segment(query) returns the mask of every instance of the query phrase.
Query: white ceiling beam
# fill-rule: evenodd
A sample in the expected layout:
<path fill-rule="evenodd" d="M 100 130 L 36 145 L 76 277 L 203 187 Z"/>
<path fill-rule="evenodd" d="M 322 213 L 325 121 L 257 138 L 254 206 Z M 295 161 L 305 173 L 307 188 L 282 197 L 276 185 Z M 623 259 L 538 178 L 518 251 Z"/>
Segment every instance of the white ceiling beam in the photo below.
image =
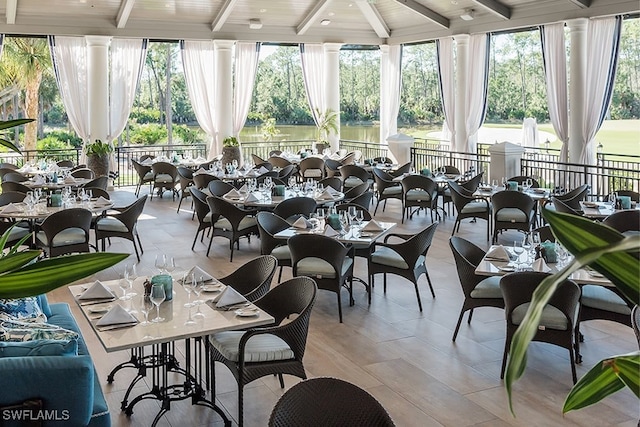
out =
<path fill-rule="evenodd" d="M 414 0 L 394 0 L 398 3 L 408 8 L 421 15 L 444 28 L 448 29 L 450 25 L 449 19 L 428 8 Z"/>
<path fill-rule="evenodd" d="M 591 5 L 591 0 L 570 0 L 571 2 L 575 4 L 581 8 L 589 8 Z"/>
<path fill-rule="evenodd" d="M 117 28 L 125 28 L 131 12 L 135 2 L 135 0 L 122 0 L 117 16 L 116 20 L 116 24 Z"/>
<path fill-rule="evenodd" d="M 329 0 L 319 0 L 310 12 L 302 21 L 296 28 L 296 35 L 303 35 L 312 25 L 325 10 L 329 4 Z"/>
<path fill-rule="evenodd" d="M 239 0 L 226 0 L 221 10 L 217 16 L 216 16 L 211 25 L 212 27 L 212 31 L 216 32 L 220 31 L 222 27 L 226 22 L 233 10 L 238 1 Z"/>
<path fill-rule="evenodd" d="M 17 0 L 7 0 L 6 3 L 6 23 L 11 25 L 15 24 L 16 17 L 17 11 Z"/>
<path fill-rule="evenodd" d="M 503 4 L 497 1 L 493 0 L 472 0 L 477 4 L 485 8 L 490 12 L 502 19 L 510 19 L 511 15 L 511 9 Z"/>
<path fill-rule="evenodd" d="M 367 0 L 357 0 L 356 4 L 360 9 L 363 15 L 377 35 L 381 38 L 386 38 L 390 37 L 390 30 L 374 5 Z"/>

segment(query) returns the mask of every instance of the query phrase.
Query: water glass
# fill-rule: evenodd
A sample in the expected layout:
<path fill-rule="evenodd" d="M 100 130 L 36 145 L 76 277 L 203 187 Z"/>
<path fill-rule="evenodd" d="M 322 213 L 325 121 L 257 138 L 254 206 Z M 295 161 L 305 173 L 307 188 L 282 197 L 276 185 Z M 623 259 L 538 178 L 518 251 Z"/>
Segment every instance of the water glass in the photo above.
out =
<path fill-rule="evenodd" d="M 151 321 L 155 323 L 161 322 L 165 320 L 164 318 L 160 317 L 159 312 L 159 306 L 164 302 L 166 297 L 164 288 L 164 284 L 152 284 L 150 295 L 149 297 L 151 301 L 156 307 L 156 317 Z"/>
<path fill-rule="evenodd" d="M 522 246 L 522 241 L 516 240 L 515 240 L 513 244 L 513 251 L 516 256 L 515 265 L 516 263 L 516 271 L 520 271 L 521 265 L 521 260 L 520 258 L 524 251 L 523 244 Z"/>
<path fill-rule="evenodd" d="M 194 306 L 196 306 L 197 310 L 193 317 L 199 318 L 203 318 L 206 316 L 200 311 L 200 306 L 204 301 L 200 300 L 199 298 L 201 294 L 202 290 L 204 286 L 204 279 L 202 275 L 196 280 L 192 280 L 192 292 L 196 295 L 196 299 L 194 302 Z"/>
<path fill-rule="evenodd" d="M 139 305 L 140 310 L 144 316 L 144 321 L 139 324 L 142 326 L 148 326 L 152 323 L 148 320 L 148 316 L 151 310 L 153 309 L 154 305 L 149 296 L 142 293 Z"/>

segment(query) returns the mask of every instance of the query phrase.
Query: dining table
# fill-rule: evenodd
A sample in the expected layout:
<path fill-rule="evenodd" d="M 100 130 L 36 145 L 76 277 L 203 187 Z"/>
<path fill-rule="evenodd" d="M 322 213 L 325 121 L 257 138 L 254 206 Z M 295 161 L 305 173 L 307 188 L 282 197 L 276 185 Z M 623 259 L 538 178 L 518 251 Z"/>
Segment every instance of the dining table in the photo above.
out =
<path fill-rule="evenodd" d="M 82 299 L 81 295 L 97 283 L 87 283 L 69 286 L 69 290 L 94 333 L 107 353 L 130 350 L 131 359 L 114 367 L 108 377 L 109 384 L 114 381 L 116 373 L 122 369 L 131 368 L 136 372 L 129 384 L 121 402 L 121 409 L 128 416 L 132 415 L 135 407 L 139 402 L 149 399 L 158 401 L 160 406 L 151 426 L 155 426 L 170 409 L 172 402 L 190 399 L 192 404 L 207 407 L 218 413 L 226 426 L 231 426 L 231 422 L 221 408 L 216 405 L 214 396 L 207 397 L 210 363 L 207 356 L 206 340 L 209 335 L 224 331 L 239 330 L 271 324 L 275 321 L 271 315 L 258 309 L 253 304 L 246 302 L 241 309 L 218 308 L 213 301 L 225 292 L 226 286 L 211 278 L 202 290 L 203 303 L 198 306 L 202 315 L 195 320 L 194 307 L 184 307 L 190 300 L 190 294 L 179 284 L 181 274 L 174 274 L 170 300 L 166 300 L 157 307 L 161 321 L 140 322 L 143 317 L 139 314 L 145 294 L 144 283 L 149 277 L 137 277 L 132 280 L 131 289 L 137 294 L 128 299 L 117 298 L 120 280 L 111 280 L 98 283 L 112 293 L 113 298 Z M 132 321 L 100 326 L 99 321 L 114 310 L 129 312 Z M 147 392 L 135 386 L 143 379 L 149 381 Z M 184 343 L 184 351 L 179 351 L 176 345 L 179 341 Z M 155 308 L 148 317 L 155 316 Z"/>
<path fill-rule="evenodd" d="M 248 192 L 236 192 L 232 194 L 227 193 L 223 195 L 223 199 L 238 206 L 242 206 L 248 208 L 269 209 L 274 208 L 279 204 L 285 200 L 297 197 L 309 197 L 314 199 L 318 206 L 330 204 L 344 200 L 344 193 L 340 192 L 336 192 L 330 195 L 323 192 L 315 191 L 295 191 L 290 188 L 285 188 L 283 196 L 266 195 L 258 191 Z"/>
<path fill-rule="evenodd" d="M 581 210 L 584 217 L 596 220 L 602 220 L 606 218 L 614 213 L 619 212 L 625 210 L 640 210 L 640 204 L 636 204 L 629 209 L 618 209 L 613 207 L 610 203 L 598 201 L 581 201 L 580 204 Z"/>

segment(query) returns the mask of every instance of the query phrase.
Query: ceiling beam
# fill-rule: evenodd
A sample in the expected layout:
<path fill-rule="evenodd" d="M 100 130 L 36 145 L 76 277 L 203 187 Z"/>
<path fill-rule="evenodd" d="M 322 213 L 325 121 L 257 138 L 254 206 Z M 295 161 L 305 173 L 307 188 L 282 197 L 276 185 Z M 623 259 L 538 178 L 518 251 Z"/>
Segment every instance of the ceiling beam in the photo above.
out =
<path fill-rule="evenodd" d="M 15 24 L 16 17 L 17 11 L 17 0 L 7 0 L 6 3 L 6 23 L 9 24 Z"/>
<path fill-rule="evenodd" d="M 327 7 L 329 3 L 329 0 L 319 0 L 310 12 L 302 21 L 296 28 L 296 35 L 303 35 L 311 26 L 324 11 Z"/>
<path fill-rule="evenodd" d="M 473 0 L 473 2 L 485 8 L 490 12 L 502 19 L 510 19 L 511 15 L 511 9 L 503 4 L 497 1 L 493 0 Z"/>
<path fill-rule="evenodd" d="M 212 27 L 212 31 L 215 32 L 220 31 L 222 27 L 226 22 L 233 10 L 238 1 L 239 0 L 226 0 L 222 7 L 222 8 L 218 15 L 216 16 L 211 25 Z"/>
<path fill-rule="evenodd" d="M 370 1 L 366 0 L 357 0 L 356 4 L 359 8 L 371 27 L 380 38 L 388 38 L 390 35 L 390 30 L 376 8 Z"/>
<path fill-rule="evenodd" d="M 116 20 L 116 24 L 117 28 L 125 28 L 127 22 L 129 18 L 130 14 L 136 0 L 122 0 L 117 16 Z"/>
<path fill-rule="evenodd" d="M 430 20 L 444 28 L 448 29 L 450 25 L 449 19 L 428 8 L 414 0 L 394 0 L 398 3 L 408 8 Z"/>
<path fill-rule="evenodd" d="M 589 8 L 591 5 L 591 0 L 569 0 L 573 3 L 581 8 Z"/>

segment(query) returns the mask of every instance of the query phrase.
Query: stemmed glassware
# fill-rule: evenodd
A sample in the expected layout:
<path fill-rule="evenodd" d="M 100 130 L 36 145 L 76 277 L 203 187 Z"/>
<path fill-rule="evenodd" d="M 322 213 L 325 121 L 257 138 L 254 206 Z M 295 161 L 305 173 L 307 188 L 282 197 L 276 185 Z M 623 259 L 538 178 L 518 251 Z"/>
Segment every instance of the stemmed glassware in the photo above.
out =
<path fill-rule="evenodd" d="M 128 275 L 125 268 L 125 272 L 123 273 L 123 277 L 119 280 L 118 284 L 123 293 L 123 295 L 118 299 L 123 300 L 127 300 L 131 299 L 131 297 L 127 292 L 127 291 L 130 287 L 130 285 Z"/>
<path fill-rule="evenodd" d="M 165 320 L 164 318 L 160 317 L 159 312 L 159 308 L 163 301 L 164 302 L 166 297 L 164 287 L 164 285 L 160 284 L 152 284 L 150 295 L 149 297 L 151 301 L 156 307 L 156 317 L 151 321 L 155 323 L 161 322 Z"/>
<path fill-rule="evenodd" d="M 184 304 L 184 307 L 189 307 L 189 308 L 194 306 L 194 304 L 191 300 L 192 287 L 192 283 L 195 279 L 195 277 L 192 272 L 191 276 L 191 280 L 187 279 L 187 274 L 185 274 L 181 282 L 182 285 L 184 289 L 188 296 L 188 302 Z"/>
<path fill-rule="evenodd" d="M 154 265 L 158 270 L 160 274 L 166 274 L 167 270 L 166 269 L 167 262 L 167 258 L 166 255 L 160 255 L 156 254 Z"/>
<path fill-rule="evenodd" d="M 202 313 L 200 309 L 200 304 L 204 303 L 199 298 L 204 285 L 204 279 L 201 275 L 196 281 L 194 276 L 191 284 L 193 293 L 196 295 L 196 299 L 194 302 L 194 306 L 196 306 L 197 310 L 193 317 L 202 318 L 206 316 Z"/>
<path fill-rule="evenodd" d="M 144 317 L 144 321 L 139 324 L 142 326 L 148 326 L 152 323 L 148 320 L 148 316 L 151 310 L 153 309 L 154 305 L 149 296 L 142 293 L 141 299 L 140 302 L 140 311 L 143 313 Z"/>
<path fill-rule="evenodd" d="M 524 250 L 522 243 L 522 241 L 516 240 L 515 240 L 513 244 L 513 251 L 516 256 L 515 265 L 516 263 L 516 271 L 520 270 L 521 263 L 521 259 L 520 258 Z"/>
<path fill-rule="evenodd" d="M 349 219 L 349 223 L 353 225 L 356 219 L 358 209 L 354 206 L 349 206 L 347 212 L 347 214 Z"/>
<path fill-rule="evenodd" d="M 531 252 L 533 248 L 534 248 L 531 236 L 531 234 L 526 232 L 522 241 L 522 247 L 525 253 L 525 260 L 524 264 L 529 264 L 531 257 L 532 259 Z"/>
<path fill-rule="evenodd" d="M 525 191 L 529 191 L 533 186 L 533 182 L 532 178 L 527 178 L 525 182 Z"/>

